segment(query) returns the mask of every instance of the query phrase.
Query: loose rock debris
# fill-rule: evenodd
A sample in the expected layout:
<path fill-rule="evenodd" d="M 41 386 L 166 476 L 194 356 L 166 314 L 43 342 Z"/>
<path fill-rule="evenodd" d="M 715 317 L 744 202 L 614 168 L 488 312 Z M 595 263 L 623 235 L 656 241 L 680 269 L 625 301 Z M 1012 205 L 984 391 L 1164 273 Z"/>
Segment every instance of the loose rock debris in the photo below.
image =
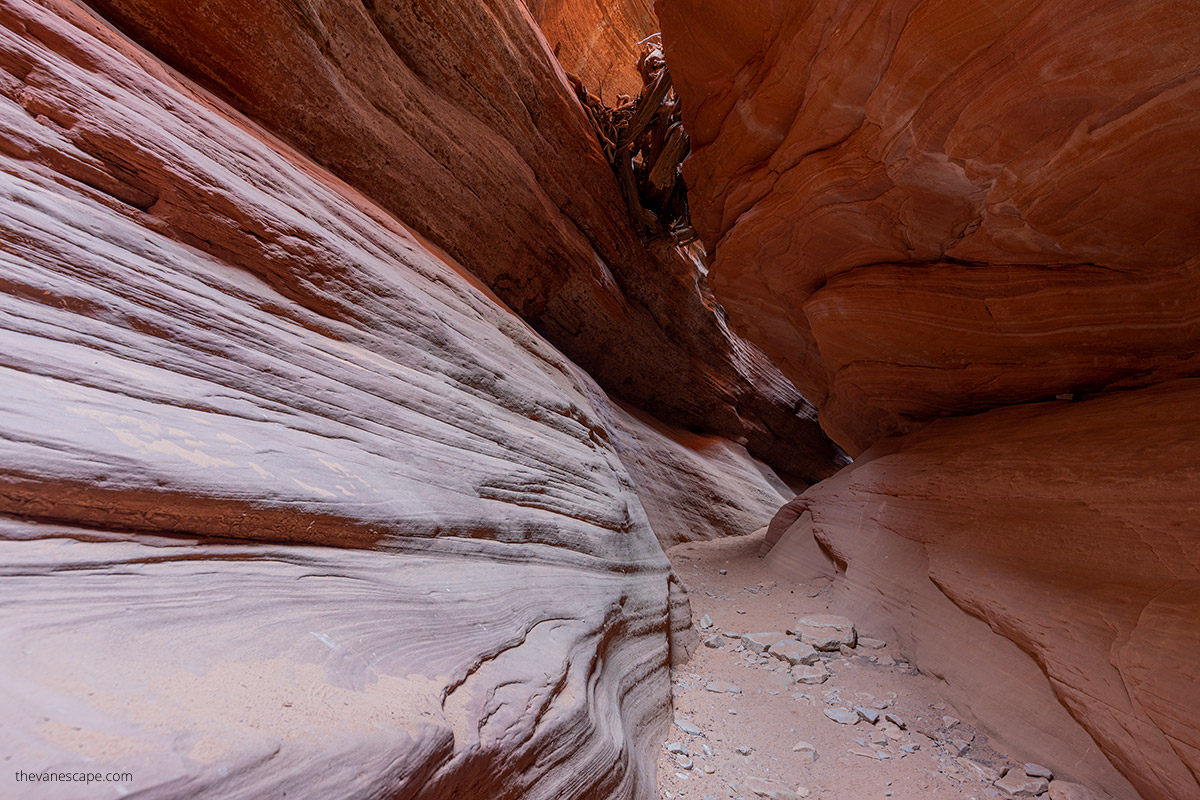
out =
<path fill-rule="evenodd" d="M 936 679 L 921 674 L 885 637 L 865 635 L 852 620 L 831 613 L 831 592 L 828 584 L 797 585 L 768 577 L 764 561 L 756 557 L 761 534 L 734 540 L 682 544 L 667 553 L 675 561 L 685 552 L 694 564 L 686 580 L 697 626 L 704 628 L 705 644 L 672 677 L 677 729 L 687 734 L 682 742 L 665 742 L 659 764 L 660 797 L 682 800 L 752 800 L 770 798 L 925 800 L 1007 800 L 1012 797 L 1040 797 L 1044 800 L 1103 800 L 1085 787 L 1054 778 L 1053 769 L 1036 763 L 1020 763 L 991 747 L 988 738 L 947 702 Z"/>

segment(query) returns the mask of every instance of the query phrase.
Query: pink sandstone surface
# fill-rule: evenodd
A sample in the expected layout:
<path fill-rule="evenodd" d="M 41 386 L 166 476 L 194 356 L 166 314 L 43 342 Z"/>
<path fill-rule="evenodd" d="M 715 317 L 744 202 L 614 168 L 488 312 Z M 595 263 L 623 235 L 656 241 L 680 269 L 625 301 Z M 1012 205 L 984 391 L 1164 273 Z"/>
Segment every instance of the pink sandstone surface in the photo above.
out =
<path fill-rule="evenodd" d="M 136 46 L 93 13 L 69 0 L 0 1 L 0 483 L 0 659 L 4 796 L 249 798 L 276 797 L 643 797 L 654 790 L 652 745 L 669 709 L 668 667 L 694 645 L 687 602 L 663 554 L 641 496 L 661 520 L 688 487 L 624 466 L 679 447 L 679 430 L 638 422 L 449 255 L 330 173 Z M 716 469 L 759 473 L 758 487 L 729 494 L 746 524 L 767 518 L 786 491 L 736 444 L 690 459 L 696 490 L 721 496 Z M 15 784 L 14 770 L 132 772 L 133 784 Z M 665 540 L 717 535 L 695 516 L 687 533 L 661 523 Z"/>

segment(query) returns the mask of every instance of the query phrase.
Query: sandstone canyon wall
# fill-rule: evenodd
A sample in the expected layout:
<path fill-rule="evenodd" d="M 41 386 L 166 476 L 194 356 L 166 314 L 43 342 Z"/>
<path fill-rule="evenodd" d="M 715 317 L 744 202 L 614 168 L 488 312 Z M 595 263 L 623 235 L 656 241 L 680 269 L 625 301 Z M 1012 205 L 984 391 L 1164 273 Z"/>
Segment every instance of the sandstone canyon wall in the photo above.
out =
<path fill-rule="evenodd" d="M 127 794 L 117 784 L 14 784 L 14 770 L 131 771 L 140 797 L 635 798 L 653 793 L 653 744 L 669 705 L 667 665 L 689 646 L 687 606 L 658 542 L 716 535 L 715 521 L 670 506 L 721 496 L 718 471 L 759 476 L 727 499 L 746 526 L 784 500 L 786 489 L 736 444 L 704 441 L 614 405 L 590 377 L 531 329 L 456 259 L 310 159 L 147 53 L 90 10 L 69 0 L 0 0 L 0 517 L 1 739 L 6 757 L 4 796 L 104 798 Z M 558 206 L 534 203 L 530 225 L 567 218 Z M 495 246 L 498 265 L 529 257 L 507 239 Z M 669 479 L 647 468 L 667 452 L 682 465 Z M 561 192 L 594 216 L 604 211 L 575 186 Z M 490 195 L 515 214 L 528 195 Z M 478 227 L 516 223 L 501 212 Z"/>
<path fill-rule="evenodd" d="M 825 430 L 859 459 L 836 478 L 807 491 L 778 521 L 775 559 L 794 571 L 837 574 L 844 605 L 894 633 L 926 668 L 938 672 L 1016 754 L 1057 745 L 1058 769 L 1119 797 L 1200 798 L 1200 730 L 1198 726 L 1200 539 L 1194 522 L 1200 490 L 1197 455 L 1200 358 L 1200 166 L 1190 155 L 1200 143 L 1200 13 L 1194 3 L 1015 0 L 986 4 L 925 0 L 885 3 L 658 0 L 667 57 L 681 98 L 694 152 L 686 166 L 695 222 L 711 254 L 711 285 L 741 331 L 771 355 L 817 406 Z"/>
<path fill-rule="evenodd" d="M 612 393 L 678 425 L 743 440 L 754 455 L 809 482 L 829 474 L 841 455 L 825 438 L 808 403 L 764 356 L 728 330 L 695 265 L 674 247 L 646 248 L 633 231 L 615 179 L 577 100 L 533 19 L 519 0 L 488 0 L 471 4 L 264 0 L 95 0 L 91 4 L 140 43 L 356 187 L 483 279 L 511 307 Z"/>
<path fill-rule="evenodd" d="M 652 0 L 617 0 L 613 2 L 596 2 L 592 0 L 527 0 L 526 4 L 564 69 L 580 78 L 589 90 L 600 93 L 607 105 L 614 106 L 620 93 L 635 97 L 642 88 L 643 82 L 635 67 L 642 50 L 637 44 L 659 31 Z"/>

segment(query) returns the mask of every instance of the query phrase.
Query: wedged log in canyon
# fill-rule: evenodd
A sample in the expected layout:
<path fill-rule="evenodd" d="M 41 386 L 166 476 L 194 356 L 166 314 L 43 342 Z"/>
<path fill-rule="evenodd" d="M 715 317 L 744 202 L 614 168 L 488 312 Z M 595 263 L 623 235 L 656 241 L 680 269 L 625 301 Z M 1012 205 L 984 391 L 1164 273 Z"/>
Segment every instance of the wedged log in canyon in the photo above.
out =
<path fill-rule="evenodd" d="M 359 193 L 150 56 L 89 11 L 67 0 L 0 0 L 0 622 L 5 796 L 28 796 L 13 771 L 129 772 L 141 797 L 635 798 L 653 793 L 654 740 L 668 716 L 668 662 L 694 643 L 687 606 L 637 494 L 646 491 L 665 542 L 705 533 L 703 519 L 668 507 L 691 500 L 683 477 L 671 486 L 639 463 L 679 449 L 682 433 L 632 417 L 455 261 Z M 695 495 L 721 496 L 713 469 L 760 470 L 738 446 L 726 443 L 690 459 Z M 755 489 L 729 495 L 743 524 L 782 501 L 784 488 L 760 474 Z M 118 797 L 120 784 L 34 786 L 38 797 Z"/>
<path fill-rule="evenodd" d="M 618 185 L 566 76 L 521 0 L 485 0 L 475 3 L 391 3 L 338 0 L 313 4 L 279 0 L 92 0 L 91 5 L 143 46 L 214 92 L 384 207 L 480 277 L 498 296 L 610 392 L 674 424 L 743 441 L 753 455 L 808 482 L 829 475 L 846 460 L 821 432 L 812 407 L 768 359 L 729 330 L 695 263 L 676 247 L 645 248 L 628 218 Z"/>
<path fill-rule="evenodd" d="M 848 611 L 872 609 L 911 647 L 918 666 L 941 675 L 1013 751 L 1059 742 L 1057 768 L 1119 798 L 1200 799 L 1200 735 L 1195 718 L 1200 609 L 1195 605 L 1200 569 L 1197 388 L 1200 372 L 1200 164 L 1188 156 L 1200 142 L 1200 10 L 1184 0 L 1086 3 L 1081 0 L 1011 0 L 983 5 L 944 0 L 879 3 L 658 0 L 664 47 L 694 151 L 685 166 L 694 223 L 710 254 L 710 285 L 741 333 L 764 349 L 817 407 L 825 431 L 859 459 L 835 478 L 810 489 L 776 518 L 772 559 L 796 576 L 832 568 Z"/>

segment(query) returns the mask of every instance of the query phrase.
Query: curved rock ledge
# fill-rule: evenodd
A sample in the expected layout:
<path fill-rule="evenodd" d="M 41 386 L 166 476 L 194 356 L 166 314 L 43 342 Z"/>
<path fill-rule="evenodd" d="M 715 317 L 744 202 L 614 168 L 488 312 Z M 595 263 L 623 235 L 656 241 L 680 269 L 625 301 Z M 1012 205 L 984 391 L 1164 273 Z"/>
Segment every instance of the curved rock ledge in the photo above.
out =
<path fill-rule="evenodd" d="M 817 573 L 834 577 L 843 611 L 896 641 L 918 666 L 945 679 L 959 706 L 968 709 L 1014 753 L 1054 763 L 1056 772 L 1122 799 L 1139 796 L 1159 800 L 1200 797 L 1200 728 L 1192 711 L 1200 701 L 1200 637 L 1195 628 L 1200 561 L 1193 523 L 1200 508 L 1200 381 L 1186 381 L 1070 402 L 1027 405 L 931 424 L 918 433 L 877 444 L 834 478 L 811 488 L 781 511 L 771 533 L 787 525 L 769 556 L 784 573 L 803 579 Z"/>

